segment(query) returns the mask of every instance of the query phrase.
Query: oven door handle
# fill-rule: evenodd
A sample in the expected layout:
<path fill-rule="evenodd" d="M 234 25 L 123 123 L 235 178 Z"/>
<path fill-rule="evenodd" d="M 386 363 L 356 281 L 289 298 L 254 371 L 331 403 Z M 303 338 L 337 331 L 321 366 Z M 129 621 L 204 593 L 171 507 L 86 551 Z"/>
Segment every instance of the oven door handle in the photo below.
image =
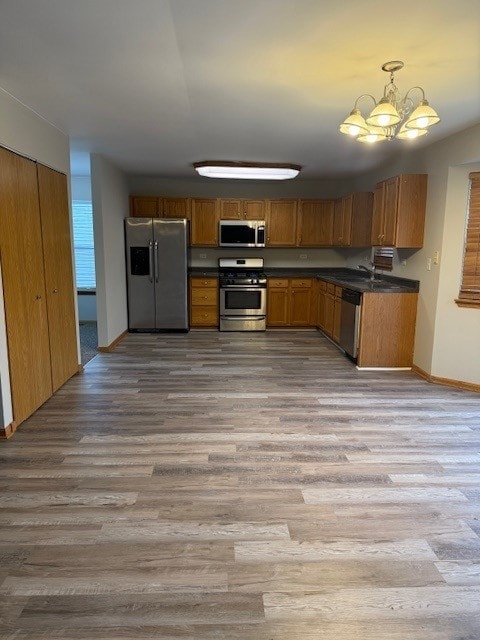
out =
<path fill-rule="evenodd" d="M 266 290 L 266 286 L 252 286 L 246 287 L 241 285 L 233 286 L 229 286 L 220 286 L 221 291 L 243 291 L 252 292 Z"/>
<path fill-rule="evenodd" d="M 228 315 L 224 314 L 220 316 L 223 319 L 240 321 L 244 321 L 248 320 L 250 322 L 263 322 L 265 319 L 266 315 L 247 316 L 243 315 L 238 316 L 232 315 Z"/>

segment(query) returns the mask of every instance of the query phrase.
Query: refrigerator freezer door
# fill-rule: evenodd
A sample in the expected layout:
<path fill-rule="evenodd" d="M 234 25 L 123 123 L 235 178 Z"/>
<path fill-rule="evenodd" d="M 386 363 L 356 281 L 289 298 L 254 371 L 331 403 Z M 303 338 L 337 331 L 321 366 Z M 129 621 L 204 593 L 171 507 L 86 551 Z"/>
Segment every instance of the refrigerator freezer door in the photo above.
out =
<path fill-rule="evenodd" d="M 188 271 L 188 256 L 187 252 L 188 240 L 188 221 L 184 219 L 153 219 L 154 235 L 154 258 L 155 266 L 154 270 L 156 317 L 156 328 L 160 330 L 188 330 Z"/>
<path fill-rule="evenodd" d="M 153 270 L 154 246 L 152 218 L 127 218 L 125 222 L 128 300 L 128 311 L 129 329 L 138 330 L 154 330 L 155 324 L 154 272 Z"/>

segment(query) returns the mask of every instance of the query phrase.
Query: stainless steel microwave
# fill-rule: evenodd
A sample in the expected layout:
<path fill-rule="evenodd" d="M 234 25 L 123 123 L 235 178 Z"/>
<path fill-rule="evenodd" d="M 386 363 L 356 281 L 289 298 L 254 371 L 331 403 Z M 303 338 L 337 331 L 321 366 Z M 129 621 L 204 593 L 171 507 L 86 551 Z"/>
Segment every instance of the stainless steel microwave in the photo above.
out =
<path fill-rule="evenodd" d="M 256 220 L 221 220 L 219 224 L 219 245 L 225 247 L 265 247 L 265 222 Z"/>

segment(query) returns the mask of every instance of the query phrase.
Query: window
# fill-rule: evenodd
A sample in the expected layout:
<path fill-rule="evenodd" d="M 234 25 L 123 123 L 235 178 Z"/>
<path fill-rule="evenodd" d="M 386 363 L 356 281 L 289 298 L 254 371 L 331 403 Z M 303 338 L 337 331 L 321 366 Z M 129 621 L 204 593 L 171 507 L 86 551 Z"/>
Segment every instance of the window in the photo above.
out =
<path fill-rule="evenodd" d="M 456 301 L 459 306 L 474 307 L 480 307 L 480 172 L 470 173 L 470 189 L 467 226 L 465 240 L 462 280 L 459 295 Z"/>
<path fill-rule="evenodd" d="M 77 200 L 72 200 L 73 225 L 74 247 L 76 274 L 76 285 L 78 291 L 95 290 L 96 285 L 95 272 L 92 204 L 91 201 Z"/>

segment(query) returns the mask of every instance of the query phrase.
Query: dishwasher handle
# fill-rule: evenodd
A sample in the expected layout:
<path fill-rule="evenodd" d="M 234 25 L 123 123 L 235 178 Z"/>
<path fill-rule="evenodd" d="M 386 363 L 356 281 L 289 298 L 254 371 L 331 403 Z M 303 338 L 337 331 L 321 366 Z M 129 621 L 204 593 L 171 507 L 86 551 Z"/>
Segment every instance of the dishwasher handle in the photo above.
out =
<path fill-rule="evenodd" d="M 348 289 L 342 289 L 342 300 L 347 302 L 356 306 L 360 306 L 362 299 L 362 293 Z"/>

